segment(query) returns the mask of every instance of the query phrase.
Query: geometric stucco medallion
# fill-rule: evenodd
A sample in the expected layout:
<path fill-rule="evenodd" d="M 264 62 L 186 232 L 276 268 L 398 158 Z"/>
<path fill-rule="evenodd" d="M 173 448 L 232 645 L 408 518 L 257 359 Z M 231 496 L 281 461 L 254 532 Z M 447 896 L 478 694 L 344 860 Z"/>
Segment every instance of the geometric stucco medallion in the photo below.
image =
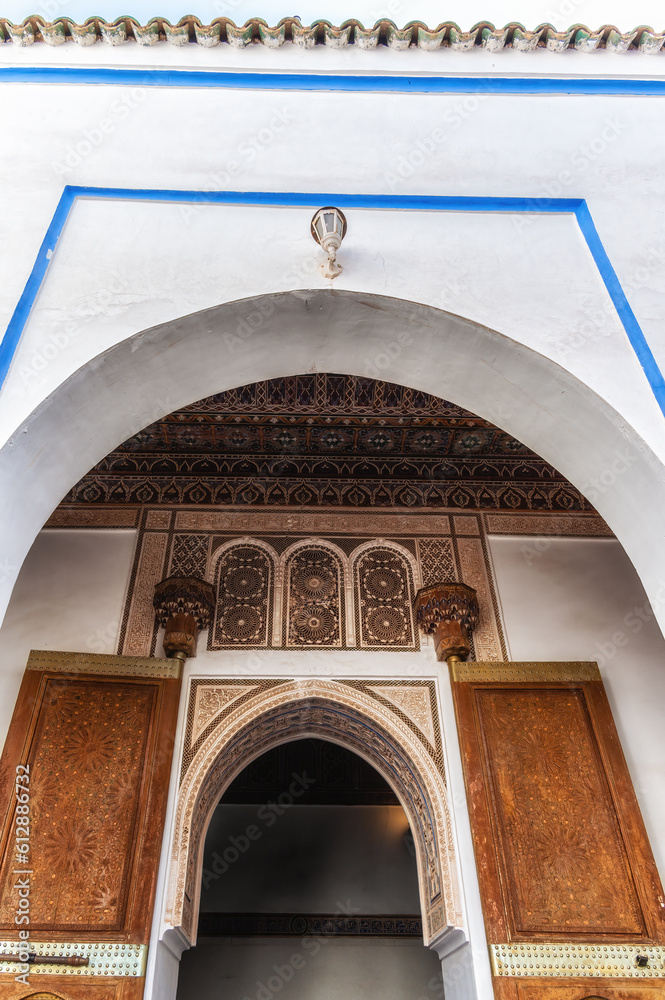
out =
<path fill-rule="evenodd" d="M 433 749 L 436 745 L 435 728 L 431 710 L 430 689 L 428 685 L 408 686 L 381 684 L 371 685 L 367 684 L 367 688 L 383 697 L 402 712 L 426 737 Z"/>
<path fill-rule="evenodd" d="M 195 743 L 199 736 L 212 720 L 231 704 L 260 685 L 245 686 L 212 684 L 210 685 L 198 685 L 196 691 L 191 743 Z"/>

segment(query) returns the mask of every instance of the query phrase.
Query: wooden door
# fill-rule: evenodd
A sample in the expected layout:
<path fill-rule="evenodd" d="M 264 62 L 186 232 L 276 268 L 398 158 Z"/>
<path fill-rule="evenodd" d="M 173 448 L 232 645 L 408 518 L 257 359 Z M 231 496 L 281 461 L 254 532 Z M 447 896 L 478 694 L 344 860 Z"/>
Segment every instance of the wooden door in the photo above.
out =
<path fill-rule="evenodd" d="M 593 664 L 457 663 L 450 669 L 486 930 L 489 941 L 496 997 L 502 1000 L 654 1000 L 665 995 L 665 905 L 662 888 L 597 665 Z"/>

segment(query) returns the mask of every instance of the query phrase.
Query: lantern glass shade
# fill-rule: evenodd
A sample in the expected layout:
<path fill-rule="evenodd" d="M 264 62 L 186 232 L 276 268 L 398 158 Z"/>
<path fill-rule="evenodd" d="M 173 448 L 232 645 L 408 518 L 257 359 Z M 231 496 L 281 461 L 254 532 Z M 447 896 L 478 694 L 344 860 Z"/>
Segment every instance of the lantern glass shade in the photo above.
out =
<path fill-rule="evenodd" d="M 313 217 L 311 229 L 313 238 L 322 246 L 327 237 L 335 237 L 334 242 L 339 246 L 346 232 L 347 224 L 344 214 L 338 209 L 331 206 L 327 206 L 317 211 Z"/>

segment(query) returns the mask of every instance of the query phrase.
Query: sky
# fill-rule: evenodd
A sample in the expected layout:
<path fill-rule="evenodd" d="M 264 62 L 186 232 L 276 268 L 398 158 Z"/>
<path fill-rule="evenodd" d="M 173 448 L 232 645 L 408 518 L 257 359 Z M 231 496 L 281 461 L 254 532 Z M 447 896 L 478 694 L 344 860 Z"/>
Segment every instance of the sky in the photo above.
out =
<path fill-rule="evenodd" d="M 383 17 L 389 17 L 399 26 L 420 19 L 432 27 L 445 20 L 455 21 L 462 28 L 468 28 L 478 21 L 489 21 L 500 27 L 513 20 L 530 28 L 547 21 L 562 30 L 577 22 L 593 28 L 612 23 L 625 32 L 639 25 L 648 25 L 658 31 L 665 31 L 665 4 L 660 0 L 561 0 L 429 0 L 314 0 L 181 0 L 45 0 L 0 0 L 0 15 L 18 23 L 28 15 L 41 14 L 47 20 L 66 15 L 79 23 L 94 15 L 110 20 L 122 15 L 130 15 L 144 23 L 154 16 L 162 16 L 175 23 L 185 14 L 196 14 L 205 24 L 220 16 L 227 16 L 240 25 L 250 17 L 261 17 L 271 24 L 277 23 L 282 17 L 298 15 L 305 24 L 321 17 L 338 25 L 348 18 L 357 18 L 366 26 Z"/>

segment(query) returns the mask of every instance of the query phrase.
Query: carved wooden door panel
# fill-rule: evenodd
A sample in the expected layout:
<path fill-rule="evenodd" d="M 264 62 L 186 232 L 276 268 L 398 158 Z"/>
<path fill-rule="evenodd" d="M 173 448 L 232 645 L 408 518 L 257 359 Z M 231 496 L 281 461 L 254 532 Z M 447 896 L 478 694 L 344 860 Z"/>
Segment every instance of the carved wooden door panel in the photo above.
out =
<path fill-rule="evenodd" d="M 583 1000 L 597 996 L 611 1000 L 654 1000 L 665 995 L 665 904 L 661 885 L 598 669 L 595 664 L 487 664 L 459 663 L 450 668 L 479 879 L 497 997 L 507 1000 Z"/>
<path fill-rule="evenodd" d="M 0 807 L 3 811 L 0 843 L 0 992 L 10 1000 L 50 991 L 69 1000 L 133 1000 L 142 994 L 180 691 L 179 661 L 60 653 L 32 653 L 26 670 L 0 765 Z M 19 952 L 20 963 L 8 960 Z"/>

